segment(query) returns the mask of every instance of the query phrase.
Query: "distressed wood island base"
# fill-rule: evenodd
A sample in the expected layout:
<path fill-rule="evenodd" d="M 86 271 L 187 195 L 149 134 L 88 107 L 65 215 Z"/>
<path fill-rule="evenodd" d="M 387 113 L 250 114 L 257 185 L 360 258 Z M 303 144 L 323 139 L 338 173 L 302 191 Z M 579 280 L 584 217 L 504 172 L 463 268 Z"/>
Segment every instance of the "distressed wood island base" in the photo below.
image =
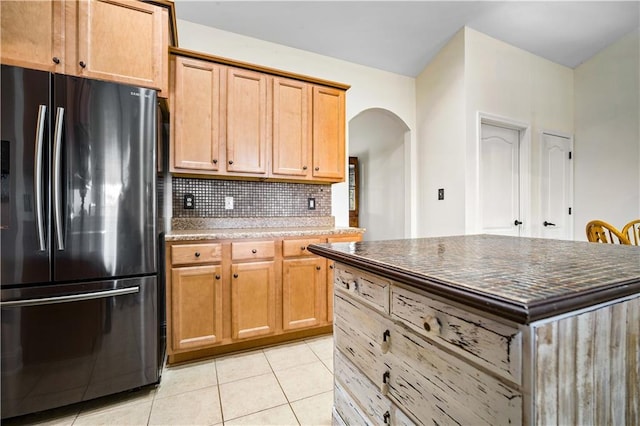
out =
<path fill-rule="evenodd" d="M 308 250 L 336 262 L 334 281 L 334 325 L 335 355 L 334 424 L 439 424 L 486 425 L 619 424 L 640 424 L 640 250 L 636 247 L 537 239 L 476 235 L 424 239 L 313 245 Z"/>

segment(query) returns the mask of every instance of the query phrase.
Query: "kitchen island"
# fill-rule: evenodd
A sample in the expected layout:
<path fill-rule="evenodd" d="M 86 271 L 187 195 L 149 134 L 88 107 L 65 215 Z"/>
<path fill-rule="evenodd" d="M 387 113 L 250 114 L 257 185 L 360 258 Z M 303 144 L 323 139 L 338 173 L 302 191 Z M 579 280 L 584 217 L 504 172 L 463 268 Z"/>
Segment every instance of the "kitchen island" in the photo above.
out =
<path fill-rule="evenodd" d="M 336 262 L 334 308 L 335 363 L 334 420 L 339 424 L 639 424 L 640 418 L 640 251 L 637 247 L 527 238 L 475 235 L 390 241 L 311 245 L 308 250 Z"/>

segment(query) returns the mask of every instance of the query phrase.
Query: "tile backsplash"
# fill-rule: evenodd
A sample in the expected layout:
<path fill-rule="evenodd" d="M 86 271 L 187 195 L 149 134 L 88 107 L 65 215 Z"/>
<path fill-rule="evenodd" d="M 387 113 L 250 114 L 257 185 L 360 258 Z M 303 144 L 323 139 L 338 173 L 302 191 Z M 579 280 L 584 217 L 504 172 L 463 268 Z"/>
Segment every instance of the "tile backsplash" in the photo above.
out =
<path fill-rule="evenodd" d="M 177 177 L 172 177 L 172 209 L 174 218 L 212 217 L 227 218 L 252 217 L 322 217 L 331 216 L 331 185 L 272 182 L 204 179 Z M 184 209 L 184 194 L 192 194 L 194 198 L 194 209 Z M 233 210 L 225 209 L 225 197 L 233 197 Z M 308 209 L 308 198 L 315 198 L 315 210 Z"/>

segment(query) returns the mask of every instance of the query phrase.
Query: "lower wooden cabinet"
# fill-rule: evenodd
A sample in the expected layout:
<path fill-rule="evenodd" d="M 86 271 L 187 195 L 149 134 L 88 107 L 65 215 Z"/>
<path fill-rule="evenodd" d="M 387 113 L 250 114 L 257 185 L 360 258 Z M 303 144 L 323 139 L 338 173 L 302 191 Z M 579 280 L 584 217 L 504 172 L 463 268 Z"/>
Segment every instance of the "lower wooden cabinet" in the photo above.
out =
<path fill-rule="evenodd" d="M 233 264 L 231 268 L 232 275 L 231 282 L 231 303 L 232 339 L 243 339 L 273 334 L 276 329 L 276 294 L 274 261 L 244 263 Z"/>
<path fill-rule="evenodd" d="M 333 263 L 308 251 L 307 245 L 338 241 L 360 241 L 360 233 L 303 237 L 283 237 L 267 239 L 240 238 L 233 240 L 211 240 L 167 242 L 166 258 L 167 268 L 167 350 L 170 364 L 207 356 L 331 332 L 333 317 Z"/>
<path fill-rule="evenodd" d="M 186 349 L 214 344 L 221 340 L 222 334 L 221 266 L 217 265 L 209 266 L 181 267 L 171 269 L 171 283 L 172 305 L 171 311 L 172 321 L 172 346 L 177 349 Z"/>

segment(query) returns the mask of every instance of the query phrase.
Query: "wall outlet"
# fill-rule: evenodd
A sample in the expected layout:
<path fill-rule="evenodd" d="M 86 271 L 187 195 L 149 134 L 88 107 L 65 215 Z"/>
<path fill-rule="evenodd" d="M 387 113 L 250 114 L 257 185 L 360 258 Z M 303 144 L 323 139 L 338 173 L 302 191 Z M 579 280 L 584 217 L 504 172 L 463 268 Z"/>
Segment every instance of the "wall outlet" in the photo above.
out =
<path fill-rule="evenodd" d="M 234 201 L 233 197 L 227 196 L 225 198 L 225 209 L 228 210 L 233 210 L 234 208 Z"/>
<path fill-rule="evenodd" d="M 444 200 L 444 188 L 440 188 L 439 190 L 438 188 L 438 200 Z"/>
<path fill-rule="evenodd" d="M 316 207 L 315 198 L 308 198 L 308 210 L 315 210 Z"/>
<path fill-rule="evenodd" d="M 188 194 L 184 194 L 183 203 L 183 208 L 186 209 L 194 209 L 195 207 L 195 196 L 192 194 L 186 193 Z"/>

